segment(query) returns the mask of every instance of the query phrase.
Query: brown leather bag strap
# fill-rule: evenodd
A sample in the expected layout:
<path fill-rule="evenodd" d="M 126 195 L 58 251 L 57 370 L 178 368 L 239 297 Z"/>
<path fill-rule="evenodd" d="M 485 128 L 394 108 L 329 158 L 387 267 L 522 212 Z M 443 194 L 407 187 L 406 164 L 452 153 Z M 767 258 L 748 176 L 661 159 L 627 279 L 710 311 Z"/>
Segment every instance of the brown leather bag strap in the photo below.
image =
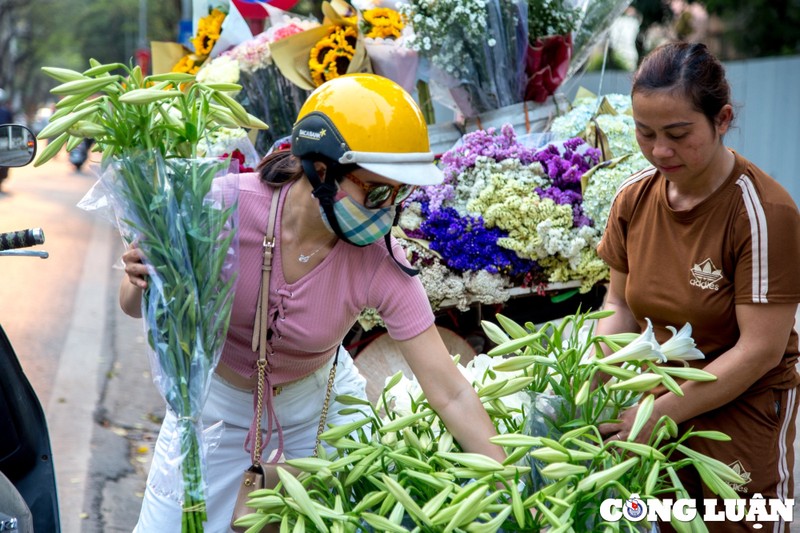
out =
<path fill-rule="evenodd" d="M 269 361 L 267 355 L 267 337 L 269 314 L 268 308 L 269 302 L 269 290 L 272 259 L 274 254 L 275 240 L 274 235 L 281 189 L 272 197 L 263 247 L 262 281 L 260 289 L 257 309 L 255 317 L 251 347 L 253 351 L 259 350 L 258 369 L 256 395 L 256 423 L 253 452 L 254 464 L 258 464 L 261 454 L 261 424 L 264 394 L 269 394 L 273 392 L 264 390 L 265 375 L 269 370 Z M 338 362 L 338 347 L 337 347 L 334 361 L 329 374 L 324 401 L 316 435 L 314 456 L 317 456 L 317 451 L 327 418 L 329 405 Z"/>
<path fill-rule="evenodd" d="M 253 351 L 259 350 L 259 360 L 266 359 L 266 352 L 267 344 L 266 339 L 268 327 L 268 309 L 270 277 L 275 244 L 275 238 L 274 234 L 280 197 L 279 191 L 274 191 L 279 194 L 274 194 L 270 203 L 270 210 L 263 245 L 262 283 L 260 287 L 258 303 L 254 324 L 251 346 Z"/>

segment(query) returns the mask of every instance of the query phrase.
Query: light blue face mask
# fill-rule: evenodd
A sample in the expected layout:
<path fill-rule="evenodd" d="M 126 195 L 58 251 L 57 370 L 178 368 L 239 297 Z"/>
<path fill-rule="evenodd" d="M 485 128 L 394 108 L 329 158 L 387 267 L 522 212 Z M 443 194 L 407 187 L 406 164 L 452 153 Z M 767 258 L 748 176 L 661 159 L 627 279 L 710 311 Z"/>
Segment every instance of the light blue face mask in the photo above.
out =
<path fill-rule="evenodd" d="M 385 208 L 369 209 L 357 202 L 345 192 L 340 190 L 336 195 L 333 205 L 334 214 L 342 233 L 340 237 L 357 246 L 365 246 L 373 243 L 384 237 L 390 231 L 395 218 L 396 210 L 395 204 Z M 328 220 L 323 208 L 319 206 L 323 221 L 331 232 L 335 233 Z"/>

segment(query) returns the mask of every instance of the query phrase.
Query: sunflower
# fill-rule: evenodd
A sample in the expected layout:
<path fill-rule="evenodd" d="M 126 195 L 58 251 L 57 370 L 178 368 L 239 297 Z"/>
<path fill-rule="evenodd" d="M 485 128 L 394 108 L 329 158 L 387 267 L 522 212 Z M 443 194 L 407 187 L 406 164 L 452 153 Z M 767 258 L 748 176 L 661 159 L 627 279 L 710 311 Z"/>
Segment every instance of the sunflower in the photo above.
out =
<path fill-rule="evenodd" d="M 209 15 L 200 19 L 198 23 L 197 35 L 192 40 L 197 55 L 206 56 L 210 53 L 214 45 L 220 37 L 222 24 L 226 16 L 225 13 L 217 9 L 213 9 Z"/>
<path fill-rule="evenodd" d="M 357 30 L 351 26 L 333 26 L 326 37 L 319 40 L 311 50 L 309 56 L 309 71 L 314 83 L 317 87 L 326 81 L 345 74 L 354 55 L 357 42 Z"/>
<path fill-rule="evenodd" d="M 367 10 L 363 12 L 363 21 L 362 30 L 366 37 L 371 38 L 399 38 L 405 25 L 402 15 L 393 9 L 380 7 Z"/>
<path fill-rule="evenodd" d="M 192 54 L 184 55 L 173 67 L 171 71 L 191 74 L 195 74 L 198 72 L 202 62 L 196 55 Z"/>

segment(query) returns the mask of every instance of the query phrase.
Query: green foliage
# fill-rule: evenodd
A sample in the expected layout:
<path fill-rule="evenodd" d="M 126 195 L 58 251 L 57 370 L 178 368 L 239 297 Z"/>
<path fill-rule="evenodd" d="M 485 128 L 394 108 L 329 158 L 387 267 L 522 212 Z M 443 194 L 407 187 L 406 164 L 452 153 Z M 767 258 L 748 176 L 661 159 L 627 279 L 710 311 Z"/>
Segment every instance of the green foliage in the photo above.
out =
<path fill-rule="evenodd" d="M 725 38 L 731 41 L 739 54 L 745 57 L 758 57 L 800 54 L 800 33 L 797 28 L 800 27 L 800 3 L 793 0 L 708 0 L 704 2 L 709 13 L 720 15 L 725 23 Z"/>

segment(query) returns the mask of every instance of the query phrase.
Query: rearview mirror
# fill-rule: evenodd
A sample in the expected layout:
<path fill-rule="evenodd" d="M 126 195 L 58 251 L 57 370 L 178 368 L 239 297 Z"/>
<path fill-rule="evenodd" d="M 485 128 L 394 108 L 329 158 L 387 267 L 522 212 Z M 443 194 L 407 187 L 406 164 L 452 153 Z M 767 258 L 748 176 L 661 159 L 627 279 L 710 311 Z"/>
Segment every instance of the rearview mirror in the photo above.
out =
<path fill-rule="evenodd" d="M 35 157 L 37 148 L 36 139 L 33 133 L 27 128 L 21 125 L 11 124 L 0 125 L 0 166 L 5 167 L 20 167 L 29 164 Z"/>

